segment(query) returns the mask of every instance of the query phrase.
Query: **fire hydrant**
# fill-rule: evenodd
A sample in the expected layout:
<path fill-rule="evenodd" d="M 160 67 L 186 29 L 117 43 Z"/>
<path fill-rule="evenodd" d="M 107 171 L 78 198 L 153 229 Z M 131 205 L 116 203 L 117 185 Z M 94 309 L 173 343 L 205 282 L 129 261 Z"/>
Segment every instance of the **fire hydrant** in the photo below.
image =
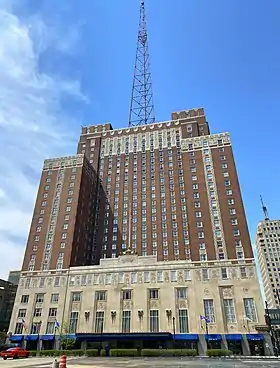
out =
<path fill-rule="evenodd" d="M 62 355 L 61 357 L 60 355 L 59 368 L 67 368 L 66 365 L 66 355 Z"/>
<path fill-rule="evenodd" d="M 56 358 L 53 363 L 52 368 L 59 368 L 59 363 Z"/>

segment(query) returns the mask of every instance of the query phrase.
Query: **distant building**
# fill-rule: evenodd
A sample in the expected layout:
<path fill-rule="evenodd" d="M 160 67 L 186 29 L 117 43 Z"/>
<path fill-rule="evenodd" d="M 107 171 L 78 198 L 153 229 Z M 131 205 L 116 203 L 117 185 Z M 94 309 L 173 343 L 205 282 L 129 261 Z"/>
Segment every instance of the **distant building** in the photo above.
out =
<path fill-rule="evenodd" d="M 8 330 L 9 326 L 15 299 L 17 290 L 17 285 L 15 285 L 7 281 L 0 279 L 0 331 L 4 331 L 8 332 Z"/>
<path fill-rule="evenodd" d="M 258 224 L 256 238 L 256 243 L 261 274 L 263 282 L 265 297 L 268 304 L 269 308 L 280 308 L 280 238 L 280 220 L 272 220 L 266 219 Z"/>
<path fill-rule="evenodd" d="M 9 274 L 8 278 L 8 282 L 13 283 L 11 284 L 18 285 L 19 283 L 19 282 L 21 271 L 10 271 Z"/>

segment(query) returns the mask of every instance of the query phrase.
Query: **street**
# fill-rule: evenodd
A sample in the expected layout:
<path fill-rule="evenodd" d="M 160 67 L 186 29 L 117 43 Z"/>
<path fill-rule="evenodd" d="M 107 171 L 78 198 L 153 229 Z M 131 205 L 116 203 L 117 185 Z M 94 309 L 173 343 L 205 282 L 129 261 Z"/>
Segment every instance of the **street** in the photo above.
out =
<path fill-rule="evenodd" d="M 137 368 L 183 368 L 187 367 L 194 368 L 260 368 L 274 368 L 279 367 L 280 361 L 270 360 L 243 360 L 209 359 L 204 358 L 200 359 L 174 358 L 147 358 L 143 359 L 137 358 L 136 359 L 130 358 L 80 358 L 72 359 L 70 358 L 67 362 L 67 368 Z M 11 360 L 1 361 L 1 368 L 20 368 L 24 367 L 29 368 L 51 368 L 54 358 L 28 358 L 30 359 Z"/>

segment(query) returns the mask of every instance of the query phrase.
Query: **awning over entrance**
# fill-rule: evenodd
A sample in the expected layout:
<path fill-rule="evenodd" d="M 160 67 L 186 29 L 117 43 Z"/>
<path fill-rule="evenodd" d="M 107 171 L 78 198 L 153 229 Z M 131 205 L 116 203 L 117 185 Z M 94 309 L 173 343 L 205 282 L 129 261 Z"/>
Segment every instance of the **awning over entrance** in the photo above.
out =
<path fill-rule="evenodd" d="M 27 341 L 35 341 L 39 339 L 39 335 L 37 334 L 33 334 L 31 335 L 27 335 L 23 338 Z"/>
<path fill-rule="evenodd" d="M 222 336 L 219 334 L 206 334 L 205 337 L 206 340 L 211 341 L 220 341 L 222 340 Z"/>
<path fill-rule="evenodd" d="M 226 334 L 225 336 L 227 341 L 242 341 L 242 334 Z"/>
<path fill-rule="evenodd" d="M 40 335 L 40 340 L 45 341 L 50 341 L 54 340 L 55 336 L 56 335 L 42 335 L 41 337 Z"/>
<path fill-rule="evenodd" d="M 97 341 L 122 340 L 171 340 L 172 338 L 172 334 L 170 333 L 108 333 L 100 334 L 80 333 L 76 333 L 76 338 L 81 341 Z"/>
<path fill-rule="evenodd" d="M 186 340 L 197 341 L 198 339 L 198 334 L 187 334 L 181 333 L 183 334 L 175 334 L 174 337 L 175 340 Z"/>
<path fill-rule="evenodd" d="M 264 340 L 264 335 L 262 334 L 246 334 L 247 340 L 255 341 L 259 341 Z"/>
<path fill-rule="evenodd" d="M 11 342 L 19 342 L 23 340 L 23 335 L 14 335 L 9 338 Z"/>

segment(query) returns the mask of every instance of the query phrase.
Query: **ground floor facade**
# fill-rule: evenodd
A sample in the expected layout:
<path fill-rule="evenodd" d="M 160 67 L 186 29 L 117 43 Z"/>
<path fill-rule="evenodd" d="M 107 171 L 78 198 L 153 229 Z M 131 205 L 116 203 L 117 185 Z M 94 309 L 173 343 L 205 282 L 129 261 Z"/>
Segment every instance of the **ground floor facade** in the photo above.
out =
<path fill-rule="evenodd" d="M 72 341 L 71 349 L 97 349 L 102 348 L 108 351 L 111 349 L 186 349 L 193 349 L 197 351 L 197 355 L 204 356 L 207 354 L 207 350 L 214 349 L 223 349 L 232 351 L 233 355 L 248 356 L 269 356 L 273 355 L 273 350 L 269 334 L 181 334 L 161 333 L 106 333 L 102 334 L 86 333 L 78 333 L 61 337 L 57 335 L 41 335 L 37 334 L 29 335 L 14 335 L 10 336 L 10 342 L 23 346 L 29 350 L 57 350 L 61 348 L 61 340 L 68 339 Z"/>

